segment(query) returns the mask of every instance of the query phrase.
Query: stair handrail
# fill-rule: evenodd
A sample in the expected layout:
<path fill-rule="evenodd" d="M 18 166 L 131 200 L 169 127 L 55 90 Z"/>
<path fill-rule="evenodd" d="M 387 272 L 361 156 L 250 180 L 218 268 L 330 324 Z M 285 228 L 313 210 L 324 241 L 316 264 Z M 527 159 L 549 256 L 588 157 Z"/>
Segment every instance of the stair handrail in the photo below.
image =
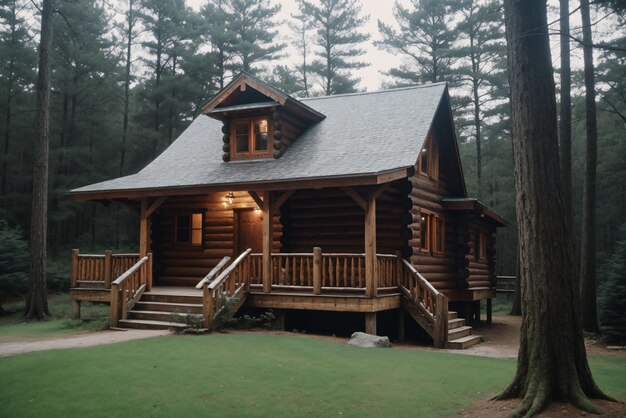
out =
<path fill-rule="evenodd" d="M 203 313 L 205 328 L 212 329 L 214 318 L 225 306 L 218 306 L 221 302 L 219 297 L 227 293 L 231 297 L 243 296 L 245 292 L 247 282 L 249 279 L 248 275 L 233 273 L 239 273 L 239 268 L 249 266 L 245 263 L 253 249 L 249 248 L 241 254 L 212 281 L 203 285 Z"/>
<path fill-rule="evenodd" d="M 410 285 L 408 289 L 403 282 L 405 275 L 400 275 L 400 287 L 403 292 L 420 311 L 432 325 L 434 345 L 439 348 L 444 348 L 448 334 L 448 298 L 443 293 L 438 291 L 428 280 L 417 271 L 413 265 L 406 260 L 402 260 L 404 267 L 412 277 L 416 279 L 417 288 L 413 289 Z M 422 296 L 419 291 L 420 287 L 426 291 Z"/>
<path fill-rule="evenodd" d="M 152 254 L 148 253 L 111 283 L 111 310 L 110 327 L 116 327 L 120 319 L 127 319 L 127 312 L 134 306 L 151 282 L 152 268 Z"/>
<path fill-rule="evenodd" d="M 229 256 L 225 256 L 204 278 L 200 280 L 196 286 L 196 289 L 202 289 L 202 286 L 207 283 L 211 282 L 211 281 L 224 267 L 230 260 L 232 258 Z"/>

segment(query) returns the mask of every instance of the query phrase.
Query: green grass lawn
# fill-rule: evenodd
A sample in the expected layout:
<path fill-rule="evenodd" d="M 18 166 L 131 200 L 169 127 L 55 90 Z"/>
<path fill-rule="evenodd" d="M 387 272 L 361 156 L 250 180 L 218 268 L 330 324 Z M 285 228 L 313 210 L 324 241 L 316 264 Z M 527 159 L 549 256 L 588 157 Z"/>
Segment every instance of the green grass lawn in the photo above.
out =
<path fill-rule="evenodd" d="M 5 309 L 14 313 L 4 316 L 0 316 L 0 343 L 26 339 L 45 339 L 57 336 L 61 337 L 81 332 L 99 330 L 106 327 L 109 314 L 109 305 L 83 303 L 81 311 L 82 320 L 71 320 L 71 301 L 68 293 L 55 295 L 50 295 L 48 299 L 49 308 L 52 318 L 46 321 L 26 321 L 23 317 L 24 302 L 20 301 L 4 305 Z"/>
<path fill-rule="evenodd" d="M 5 417 L 190 417 L 194 416 L 269 417 L 319 416 L 366 417 L 433 417 L 451 415 L 487 394 L 503 388 L 513 376 L 516 360 L 496 359 L 398 348 L 386 349 L 362 349 L 331 341 L 296 336 L 255 333 L 234 333 L 197 336 L 167 336 L 97 347 L 38 352 L 0 359 L 0 416 Z M 622 398 L 626 397 L 626 356 L 592 358 L 592 368 L 600 385 L 612 394 Z"/>

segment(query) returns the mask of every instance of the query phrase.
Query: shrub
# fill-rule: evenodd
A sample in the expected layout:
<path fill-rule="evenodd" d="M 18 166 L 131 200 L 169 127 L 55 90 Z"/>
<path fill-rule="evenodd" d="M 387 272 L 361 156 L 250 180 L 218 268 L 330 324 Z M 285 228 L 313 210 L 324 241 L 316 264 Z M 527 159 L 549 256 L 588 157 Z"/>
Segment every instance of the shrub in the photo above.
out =
<path fill-rule="evenodd" d="M 0 219 L 0 313 L 3 313 L 2 304 L 6 302 L 8 298 L 19 296 L 25 292 L 27 280 L 29 264 L 29 254 L 27 241 L 23 238 L 21 230 L 9 226 L 6 221 Z"/>
<path fill-rule="evenodd" d="M 623 343 L 626 339 L 626 223 L 620 229 L 620 237 L 615 246 L 611 254 L 601 269 L 601 275 L 603 279 L 599 294 L 599 313 L 602 332 L 612 339 L 618 340 Z"/>

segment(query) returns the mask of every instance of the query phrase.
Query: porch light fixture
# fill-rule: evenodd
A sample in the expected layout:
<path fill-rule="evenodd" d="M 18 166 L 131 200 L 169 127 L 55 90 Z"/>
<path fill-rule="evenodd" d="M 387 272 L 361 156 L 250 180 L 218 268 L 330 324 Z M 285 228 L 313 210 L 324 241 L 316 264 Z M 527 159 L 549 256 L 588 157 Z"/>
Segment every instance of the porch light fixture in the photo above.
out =
<path fill-rule="evenodd" d="M 229 205 L 233 205 L 235 200 L 235 196 L 233 192 L 229 192 L 226 196 L 226 198 L 228 202 Z"/>

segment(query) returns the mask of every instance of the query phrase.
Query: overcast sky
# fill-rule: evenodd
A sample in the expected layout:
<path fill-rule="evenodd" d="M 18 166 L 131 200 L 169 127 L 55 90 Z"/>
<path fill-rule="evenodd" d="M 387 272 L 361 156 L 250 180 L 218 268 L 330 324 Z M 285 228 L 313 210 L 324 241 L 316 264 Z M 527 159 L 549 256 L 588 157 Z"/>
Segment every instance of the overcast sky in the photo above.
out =
<path fill-rule="evenodd" d="M 361 31 L 370 34 L 370 40 L 362 46 L 367 52 L 360 60 L 371 64 L 367 67 L 352 72 L 361 79 L 359 88 L 371 91 L 381 89 L 382 85 L 386 78 L 382 73 L 403 63 L 402 57 L 389 53 L 374 46 L 373 41 L 380 39 L 378 32 L 377 21 L 380 20 L 390 24 L 394 24 L 393 10 L 394 0 L 362 0 L 363 14 L 369 15 L 369 19 Z M 281 4 L 281 10 L 278 15 L 278 21 L 283 22 L 284 27 L 279 30 L 278 34 L 292 34 L 285 23 L 291 19 L 291 14 L 297 13 L 297 3 L 293 0 L 273 0 L 271 4 Z M 594 39 L 602 38 L 610 34 L 610 18 L 600 21 L 594 28 L 595 34 Z M 552 56 L 554 65 L 558 68 L 558 45 L 559 41 L 558 36 L 551 36 Z M 551 9 L 549 13 L 549 22 L 558 19 L 558 0 L 548 0 Z M 296 48 L 291 47 L 286 51 L 290 56 L 280 62 L 294 64 L 298 61 Z M 572 63 L 575 68 L 582 64 L 582 51 L 573 51 Z M 580 24 L 580 12 L 574 12 L 571 17 L 571 25 L 573 33 Z M 198 10 L 207 0 L 187 0 L 188 4 Z M 578 1 L 570 1 L 570 9 L 574 10 L 578 5 Z M 558 31 L 558 22 L 550 27 L 552 31 Z M 409 5 L 411 0 L 398 0 L 401 4 Z M 292 40 L 279 39 L 278 41 L 292 43 Z M 593 14 L 591 19 L 595 21 Z"/>

